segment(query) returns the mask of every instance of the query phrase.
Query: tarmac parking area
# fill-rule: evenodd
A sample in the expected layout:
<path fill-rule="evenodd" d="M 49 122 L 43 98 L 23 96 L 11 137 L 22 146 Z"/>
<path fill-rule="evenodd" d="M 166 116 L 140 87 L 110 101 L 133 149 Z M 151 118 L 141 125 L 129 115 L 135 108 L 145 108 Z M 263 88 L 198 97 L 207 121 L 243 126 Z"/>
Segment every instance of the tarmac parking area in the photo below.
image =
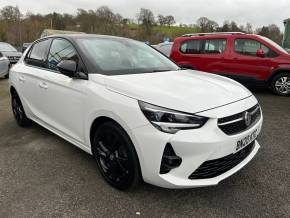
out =
<path fill-rule="evenodd" d="M 93 157 L 84 152 L 38 125 L 25 129 L 18 127 L 13 117 L 10 107 L 10 96 L 8 92 L 8 81 L 0 78 L 0 217 L 118 217 L 272 217 L 290 217 L 290 97 L 279 97 L 266 90 L 252 90 L 259 100 L 264 114 L 264 125 L 259 140 L 261 148 L 258 154 L 244 169 L 222 182 L 218 186 L 184 190 L 168 190 L 144 184 L 132 192 L 121 192 L 114 189 L 105 183 L 97 169 Z"/>

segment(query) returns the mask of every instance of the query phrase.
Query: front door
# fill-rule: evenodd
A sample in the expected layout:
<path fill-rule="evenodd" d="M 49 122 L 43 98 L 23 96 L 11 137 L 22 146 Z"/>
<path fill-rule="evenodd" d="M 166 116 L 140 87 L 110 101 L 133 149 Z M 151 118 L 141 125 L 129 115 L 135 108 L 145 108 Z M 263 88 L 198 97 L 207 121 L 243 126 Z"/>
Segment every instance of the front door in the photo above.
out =
<path fill-rule="evenodd" d="M 257 41 L 252 39 L 241 38 L 237 38 L 232 42 L 233 44 L 232 49 L 230 55 L 226 59 L 227 66 L 225 73 L 239 80 L 244 81 L 254 81 L 259 80 L 264 77 L 264 75 L 268 73 L 271 69 L 271 56 L 273 55 L 273 51 L 261 43 Z M 265 53 L 265 57 L 257 57 L 256 53 L 258 49 L 262 49 Z"/>
<path fill-rule="evenodd" d="M 74 47 L 68 40 L 57 38 L 53 40 L 49 51 L 47 63 L 47 69 L 42 78 L 40 85 L 42 89 L 41 92 L 42 99 L 40 103 L 41 111 L 44 113 L 43 120 L 49 126 L 81 143 L 84 143 L 84 112 L 86 95 L 87 91 L 86 89 L 88 81 L 86 80 L 71 78 L 60 73 L 57 68 L 58 63 L 63 60 L 73 60 L 77 62 L 80 67 L 79 57 Z"/>

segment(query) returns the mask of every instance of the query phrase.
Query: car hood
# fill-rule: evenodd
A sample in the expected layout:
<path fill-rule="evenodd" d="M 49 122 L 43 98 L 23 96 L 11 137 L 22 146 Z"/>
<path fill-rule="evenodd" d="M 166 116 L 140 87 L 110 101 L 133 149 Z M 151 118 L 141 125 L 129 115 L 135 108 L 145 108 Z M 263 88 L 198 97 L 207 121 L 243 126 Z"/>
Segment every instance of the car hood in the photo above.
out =
<path fill-rule="evenodd" d="M 20 52 L 6 51 L 1 51 L 1 52 L 3 55 L 8 57 L 9 56 L 21 57 L 22 55 L 22 53 Z"/>
<path fill-rule="evenodd" d="M 238 101 L 248 97 L 252 95 L 250 91 L 238 83 L 230 79 L 212 74 L 197 71 L 187 70 L 181 70 L 179 71 L 173 71 L 154 73 L 137 74 L 113 76 L 107 76 L 105 79 L 105 84 L 109 90 L 149 103 L 168 108 L 191 113 L 196 113 L 218 107 Z"/>

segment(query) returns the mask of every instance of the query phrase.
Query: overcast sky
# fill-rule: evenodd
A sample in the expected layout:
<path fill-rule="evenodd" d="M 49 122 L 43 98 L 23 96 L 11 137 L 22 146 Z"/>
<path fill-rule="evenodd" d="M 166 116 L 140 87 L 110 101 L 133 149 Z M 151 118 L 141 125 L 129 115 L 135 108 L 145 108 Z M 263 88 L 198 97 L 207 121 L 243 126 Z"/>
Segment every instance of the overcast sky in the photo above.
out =
<path fill-rule="evenodd" d="M 282 20 L 286 18 L 290 18 L 290 0 L 45 0 L 0 0 L 0 7 L 8 5 L 19 6 L 21 12 L 25 14 L 28 11 L 35 13 L 39 13 L 43 14 L 55 11 L 61 13 L 76 13 L 76 8 L 91 9 L 95 9 L 103 5 L 109 6 L 115 13 L 119 13 L 124 17 L 131 18 L 135 18 L 138 11 L 141 7 L 147 8 L 152 10 L 155 16 L 159 14 L 168 15 L 173 15 L 177 23 L 187 23 L 185 24 L 195 23 L 199 17 L 204 16 L 216 21 L 221 25 L 224 20 L 233 20 L 240 24 L 252 23 L 255 27 L 274 23 L 283 28 Z"/>

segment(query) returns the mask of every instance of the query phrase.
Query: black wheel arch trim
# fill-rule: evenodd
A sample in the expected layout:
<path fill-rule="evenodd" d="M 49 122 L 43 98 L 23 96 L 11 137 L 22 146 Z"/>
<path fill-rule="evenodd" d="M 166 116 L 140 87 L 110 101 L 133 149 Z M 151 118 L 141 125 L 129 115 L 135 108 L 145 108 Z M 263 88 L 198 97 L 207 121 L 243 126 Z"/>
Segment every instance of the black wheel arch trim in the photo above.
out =
<path fill-rule="evenodd" d="M 140 158 L 135 145 L 129 134 L 127 132 L 125 128 L 118 122 L 114 119 L 108 116 L 98 116 L 100 117 L 96 117 L 91 124 L 90 129 L 89 135 L 90 139 L 91 150 L 92 154 L 94 154 L 93 143 L 92 144 L 93 140 L 94 134 L 96 130 L 102 123 L 109 122 L 113 122 L 116 124 L 125 132 L 132 144 L 134 149 L 137 156 L 139 170 L 141 178 L 143 181 L 142 168 L 141 170 Z"/>
<path fill-rule="evenodd" d="M 268 79 L 267 78 L 267 83 L 270 85 L 272 81 L 273 78 L 280 73 L 284 73 L 286 72 L 290 73 L 290 66 L 289 68 L 287 67 L 285 68 L 277 68 L 272 71 Z"/>
<path fill-rule="evenodd" d="M 11 85 L 9 89 L 11 96 L 14 94 L 16 94 L 20 99 L 19 93 L 16 88 L 12 85 Z"/>

